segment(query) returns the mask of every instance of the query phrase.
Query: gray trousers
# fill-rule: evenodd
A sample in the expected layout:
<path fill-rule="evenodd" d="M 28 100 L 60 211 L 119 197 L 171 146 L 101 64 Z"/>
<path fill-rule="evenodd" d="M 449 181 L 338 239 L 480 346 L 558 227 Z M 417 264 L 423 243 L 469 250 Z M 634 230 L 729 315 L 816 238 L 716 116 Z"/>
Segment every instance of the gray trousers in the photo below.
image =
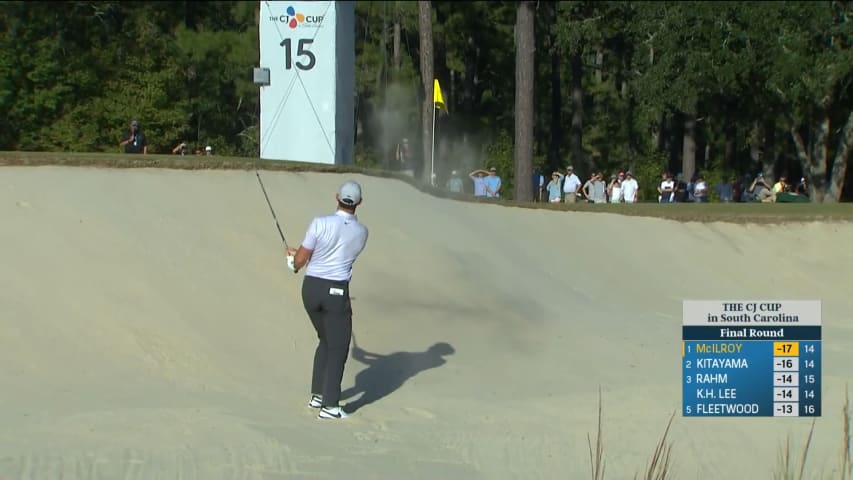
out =
<path fill-rule="evenodd" d="M 337 407 L 340 399 L 342 378 L 348 354 L 352 330 L 352 313 L 348 282 L 327 280 L 309 276 L 305 276 L 302 289 L 302 298 L 305 309 L 317 334 L 319 341 L 315 351 L 311 387 L 311 394 L 322 395 L 323 406 Z"/>

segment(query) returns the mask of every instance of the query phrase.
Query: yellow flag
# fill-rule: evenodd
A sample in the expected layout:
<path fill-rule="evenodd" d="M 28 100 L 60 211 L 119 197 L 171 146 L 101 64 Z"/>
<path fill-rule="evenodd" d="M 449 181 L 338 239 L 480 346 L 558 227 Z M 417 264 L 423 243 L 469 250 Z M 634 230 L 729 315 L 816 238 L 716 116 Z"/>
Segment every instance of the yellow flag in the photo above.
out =
<path fill-rule="evenodd" d="M 434 104 L 436 108 L 446 110 L 446 106 L 444 102 L 441 90 L 439 83 L 436 78 L 434 81 Z"/>

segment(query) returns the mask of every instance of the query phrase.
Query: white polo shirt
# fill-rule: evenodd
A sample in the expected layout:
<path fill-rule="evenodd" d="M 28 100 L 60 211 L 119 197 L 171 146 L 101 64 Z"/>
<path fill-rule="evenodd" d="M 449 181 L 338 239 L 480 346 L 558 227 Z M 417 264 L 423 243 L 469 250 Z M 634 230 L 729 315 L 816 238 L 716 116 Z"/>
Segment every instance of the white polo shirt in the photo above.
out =
<path fill-rule="evenodd" d="M 304 275 L 335 281 L 350 281 L 352 274 L 352 267 L 356 259 L 366 246 L 368 235 L 368 228 L 359 222 L 357 216 L 340 210 L 332 214 L 313 218 L 301 246 L 314 252 L 311 257 Z"/>
<path fill-rule="evenodd" d="M 564 183 L 564 187 L 563 189 L 565 193 L 576 193 L 581 185 L 579 178 L 573 173 L 565 178 Z"/>

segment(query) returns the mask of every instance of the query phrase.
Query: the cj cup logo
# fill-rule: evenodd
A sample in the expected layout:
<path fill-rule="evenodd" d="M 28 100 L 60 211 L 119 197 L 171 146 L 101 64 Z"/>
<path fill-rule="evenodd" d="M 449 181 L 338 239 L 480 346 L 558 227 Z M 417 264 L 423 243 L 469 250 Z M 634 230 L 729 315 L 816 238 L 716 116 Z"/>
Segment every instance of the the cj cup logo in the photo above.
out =
<path fill-rule="evenodd" d="M 319 28 L 322 24 L 324 16 L 320 15 L 305 15 L 301 13 L 297 13 L 293 6 L 289 6 L 286 10 L 286 15 L 276 16 L 269 17 L 271 21 L 285 23 L 292 29 L 299 27 L 306 28 Z"/>

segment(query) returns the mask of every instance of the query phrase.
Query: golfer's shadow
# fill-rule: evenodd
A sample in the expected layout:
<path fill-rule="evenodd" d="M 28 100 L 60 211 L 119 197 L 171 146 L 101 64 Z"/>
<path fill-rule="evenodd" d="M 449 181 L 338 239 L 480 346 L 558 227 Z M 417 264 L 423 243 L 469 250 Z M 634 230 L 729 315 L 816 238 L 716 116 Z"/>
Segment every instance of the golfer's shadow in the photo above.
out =
<path fill-rule="evenodd" d="M 351 352 L 351 358 L 367 366 L 356 375 L 354 386 L 342 392 L 341 400 L 352 399 L 361 394 L 361 396 L 345 405 L 345 411 L 352 413 L 364 406 L 375 402 L 389 395 L 401 387 L 407 380 L 424 371 L 442 366 L 447 362 L 443 357 L 455 353 L 454 349 L 450 344 L 443 342 L 436 343 L 423 352 L 396 352 L 384 355 L 369 352 L 358 347 L 354 340 Z"/>

